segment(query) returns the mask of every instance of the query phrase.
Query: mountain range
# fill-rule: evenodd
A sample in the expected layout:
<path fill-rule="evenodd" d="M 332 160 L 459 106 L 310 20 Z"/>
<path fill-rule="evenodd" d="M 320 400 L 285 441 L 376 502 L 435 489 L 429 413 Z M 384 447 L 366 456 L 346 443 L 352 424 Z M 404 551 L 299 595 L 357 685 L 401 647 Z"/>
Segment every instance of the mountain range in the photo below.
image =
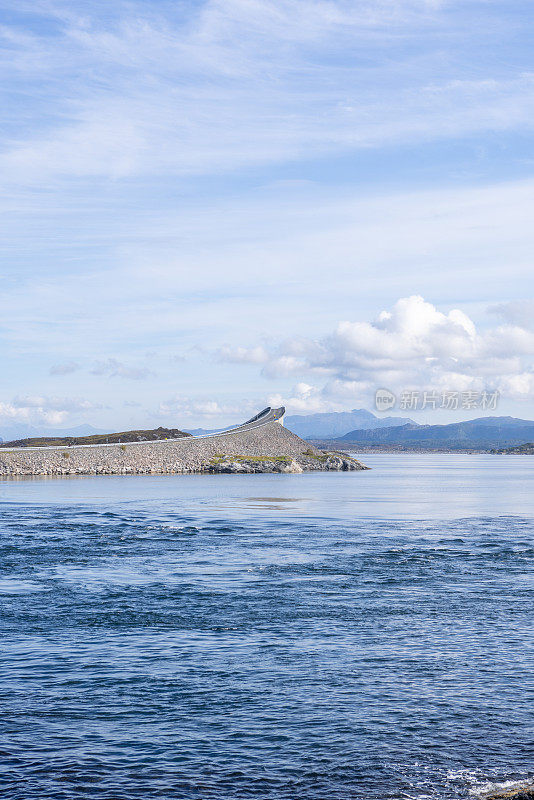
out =
<path fill-rule="evenodd" d="M 511 417 L 485 417 L 467 421 L 442 425 L 419 425 L 413 424 L 370 430 L 355 429 L 334 440 L 338 444 L 379 448 L 381 447 L 407 449 L 448 449 L 452 450 L 471 449 L 487 449 L 513 446 L 534 441 L 534 421 L 524 420 Z"/>
<path fill-rule="evenodd" d="M 360 430 L 370 430 L 400 426 L 408 424 L 417 425 L 411 418 L 390 416 L 386 417 L 378 417 L 371 412 L 364 409 L 355 409 L 345 412 L 316 413 L 307 415 L 289 415 L 284 418 L 284 425 L 292 432 L 305 439 L 330 439 L 337 438 L 355 429 Z"/>
<path fill-rule="evenodd" d="M 360 429 L 364 430 L 405 424 L 410 423 L 416 425 L 414 421 L 406 417 L 378 417 L 371 412 L 363 409 L 353 409 L 353 411 L 316 413 L 307 415 L 285 415 L 284 420 L 284 426 L 292 432 L 305 439 L 330 439 L 338 437 L 354 429 Z M 218 433 L 228 428 L 209 429 L 197 428 L 195 429 L 183 429 L 194 436 Z"/>
<path fill-rule="evenodd" d="M 461 422 L 442 425 L 421 425 L 406 417 L 378 417 L 371 412 L 363 409 L 353 409 L 352 411 L 286 416 L 284 423 L 288 429 L 305 439 L 327 441 L 329 445 L 344 448 L 358 448 L 416 450 L 451 450 L 474 449 L 482 450 L 512 447 L 534 441 L 534 421 L 524 420 L 511 417 L 485 417 Z M 109 433 L 86 424 L 66 429 L 39 429 L 23 424 L 15 424 L 0 429 L 0 441 L 8 442 L 16 440 L 40 437 L 51 437 L 58 438 L 95 436 Z M 194 435 L 217 432 L 224 429 L 209 430 L 198 428 L 185 431 Z"/>

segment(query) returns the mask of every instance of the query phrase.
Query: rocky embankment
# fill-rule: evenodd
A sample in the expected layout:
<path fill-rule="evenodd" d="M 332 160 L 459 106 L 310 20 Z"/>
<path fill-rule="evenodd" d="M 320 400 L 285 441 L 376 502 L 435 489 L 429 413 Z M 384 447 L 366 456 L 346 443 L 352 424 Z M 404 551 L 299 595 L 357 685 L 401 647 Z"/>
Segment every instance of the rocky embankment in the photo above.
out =
<path fill-rule="evenodd" d="M 199 439 L 191 437 L 174 440 L 137 442 L 109 445 L 11 449 L 0 448 L 0 477 L 59 475 L 146 474 L 229 473 L 261 473 L 265 472 L 294 473 L 310 471 L 348 471 L 368 469 L 346 454 L 326 452 L 312 446 L 276 422 L 271 422 L 260 427 Z"/>
<path fill-rule="evenodd" d="M 534 800 L 534 784 L 530 783 L 521 783 L 495 791 L 495 790 L 483 795 L 481 800 Z"/>
<path fill-rule="evenodd" d="M 244 474 L 277 472 L 282 473 L 299 473 L 307 471 L 355 471 L 369 468 L 352 458 L 342 454 L 323 451 L 316 455 L 308 455 L 304 453 L 300 456 L 292 457 L 281 456 L 267 457 L 223 456 L 213 459 L 205 471 L 213 474 L 220 473 L 240 473 Z"/>

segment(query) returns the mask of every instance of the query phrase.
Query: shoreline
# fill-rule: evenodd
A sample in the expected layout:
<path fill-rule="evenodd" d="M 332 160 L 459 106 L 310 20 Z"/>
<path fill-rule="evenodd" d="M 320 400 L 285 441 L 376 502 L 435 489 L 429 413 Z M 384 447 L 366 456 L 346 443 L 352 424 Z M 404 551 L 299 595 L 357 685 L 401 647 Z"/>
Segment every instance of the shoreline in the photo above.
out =
<path fill-rule="evenodd" d="M 203 438 L 185 437 L 174 439 L 113 444 L 83 445 L 37 448 L 0 448 L 0 477 L 61 475 L 206 474 L 296 473 L 316 471 L 360 471 L 368 468 L 348 454 L 321 450 L 293 434 L 276 421 L 269 421 L 260 425 L 243 426 L 232 431 Z"/>
<path fill-rule="evenodd" d="M 309 443 L 318 448 L 330 449 L 345 452 L 368 454 L 429 454 L 474 455 L 486 454 L 489 455 L 530 455 L 530 453 L 521 453 L 510 450 L 503 452 L 503 449 L 491 448 L 425 448 L 394 446 L 379 446 L 359 445 L 357 442 L 352 445 L 329 440 L 309 440 Z"/>

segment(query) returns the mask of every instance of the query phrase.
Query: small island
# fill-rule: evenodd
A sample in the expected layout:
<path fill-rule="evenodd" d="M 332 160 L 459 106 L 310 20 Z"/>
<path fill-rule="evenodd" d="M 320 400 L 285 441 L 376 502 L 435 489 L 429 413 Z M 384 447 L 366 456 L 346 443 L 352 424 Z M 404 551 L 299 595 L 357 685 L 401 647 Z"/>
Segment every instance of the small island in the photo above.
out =
<path fill-rule="evenodd" d="M 74 438 L 61 442 L 54 440 L 24 440 L 3 444 L 0 448 L 0 477 L 72 475 L 177 474 L 204 473 L 210 474 L 297 473 L 316 471 L 354 471 L 369 469 L 348 454 L 316 448 L 283 427 L 284 408 L 273 409 L 268 407 L 243 424 L 217 434 L 192 436 L 177 429 L 157 429 L 153 431 L 130 431 L 98 437 L 99 442 L 80 441 Z"/>

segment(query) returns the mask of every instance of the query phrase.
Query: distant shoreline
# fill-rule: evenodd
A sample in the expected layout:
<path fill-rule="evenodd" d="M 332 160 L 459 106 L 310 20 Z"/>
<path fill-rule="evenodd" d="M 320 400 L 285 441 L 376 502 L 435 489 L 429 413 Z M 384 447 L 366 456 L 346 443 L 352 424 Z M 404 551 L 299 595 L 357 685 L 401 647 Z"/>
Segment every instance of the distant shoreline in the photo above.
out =
<path fill-rule="evenodd" d="M 352 444 L 349 442 L 341 442 L 334 440 L 309 440 L 309 443 L 315 447 L 346 452 L 368 454 L 390 454 L 394 453 L 429 454 L 464 454 L 513 455 L 532 455 L 534 452 L 521 452 L 518 447 L 502 448 L 433 448 L 397 446 L 393 445 L 388 446 L 382 445 L 360 445 L 356 442 Z"/>

